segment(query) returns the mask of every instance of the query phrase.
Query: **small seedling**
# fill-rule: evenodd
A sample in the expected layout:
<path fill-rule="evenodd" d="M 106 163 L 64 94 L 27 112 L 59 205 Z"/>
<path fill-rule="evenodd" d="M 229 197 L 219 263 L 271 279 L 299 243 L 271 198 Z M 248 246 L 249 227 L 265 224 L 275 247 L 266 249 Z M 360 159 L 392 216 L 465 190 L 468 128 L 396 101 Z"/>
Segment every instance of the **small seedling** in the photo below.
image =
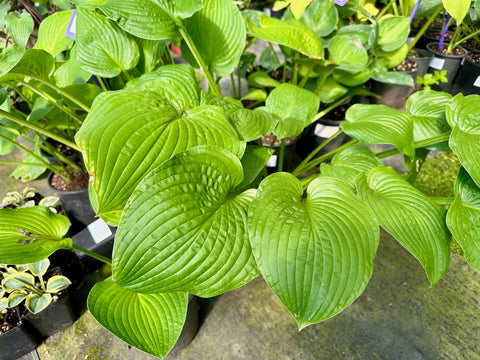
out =
<path fill-rule="evenodd" d="M 448 81 L 447 76 L 446 78 L 447 70 L 440 70 L 442 71 L 435 70 L 434 73 L 435 74 L 427 73 L 422 77 L 418 77 L 416 81 L 417 81 L 418 84 L 423 85 L 423 89 L 425 90 L 429 90 L 431 89 L 431 85 L 437 85 L 441 82 L 443 83 L 447 83 Z"/>

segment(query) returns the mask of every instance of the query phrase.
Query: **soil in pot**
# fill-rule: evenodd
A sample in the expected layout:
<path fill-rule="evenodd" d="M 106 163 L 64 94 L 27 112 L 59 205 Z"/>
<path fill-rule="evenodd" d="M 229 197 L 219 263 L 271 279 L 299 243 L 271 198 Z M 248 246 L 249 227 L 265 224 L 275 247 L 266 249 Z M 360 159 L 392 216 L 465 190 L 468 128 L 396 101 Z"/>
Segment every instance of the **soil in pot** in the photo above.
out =
<path fill-rule="evenodd" d="M 463 45 L 464 47 L 471 52 L 476 53 L 480 53 L 480 44 L 472 38 L 468 39 L 463 43 Z"/>
<path fill-rule="evenodd" d="M 472 53 L 467 55 L 464 62 L 462 66 L 459 70 L 457 75 L 453 82 L 450 92 L 454 95 L 461 93 L 465 95 L 476 94 L 480 94 L 480 53 Z"/>
<path fill-rule="evenodd" d="M 13 360 L 22 356 L 35 349 L 38 344 L 37 339 L 32 335 L 21 321 L 18 313 L 17 308 L 8 308 L 10 309 L 5 309 L 0 312 L 0 360 Z"/>
<path fill-rule="evenodd" d="M 438 85 L 433 85 L 431 89 L 435 90 L 448 92 L 450 89 L 462 61 L 466 54 L 466 52 L 463 48 L 457 47 L 450 52 L 448 52 L 448 45 L 444 43 L 439 51 L 438 48 L 438 43 L 429 43 L 427 46 L 427 50 L 432 53 L 433 56 L 430 62 L 427 72 L 433 74 L 435 70 L 439 71 L 442 70 L 446 70 L 447 72 L 446 76 L 448 81 L 447 83 L 441 83 Z"/>

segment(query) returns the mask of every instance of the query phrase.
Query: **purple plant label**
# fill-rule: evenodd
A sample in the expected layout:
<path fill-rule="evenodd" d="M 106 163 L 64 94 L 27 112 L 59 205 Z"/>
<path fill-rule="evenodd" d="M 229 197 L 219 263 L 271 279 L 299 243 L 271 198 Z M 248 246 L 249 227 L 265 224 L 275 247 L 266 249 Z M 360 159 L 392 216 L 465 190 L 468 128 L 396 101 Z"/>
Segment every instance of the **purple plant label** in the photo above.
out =
<path fill-rule="evenodd" d="M 432 57 L 432 58 L 430 62 L 429 66 L 437 70 L 442 70 L 445 62 L 445 60 L 436 57 Z"/>
<path fill-rule="evenodd" d="M 113 234 L 112 233 L 112 232 L 108 225 L 101 219 L 98 219 L 91 223 L 87 226 L 89 232 L 90 232 L 91 236 L 96 244 L 106 239 Z"/>
<path fill-rule="evenodd" d="M 347 0 L 336 0 L 334 1 L 336 5 L 343 6 L 349 1 Z"/>
<path fill-rule="evenodd" d="M 65 33 L 66 36 L 71 38 L 75 40 L 76 36 L 76 9 L 74 9 L 72 13 L 71 17 L 66 30 Z"/>
<path fill-rule="evenodd" d="M 475 87 L 480 87 L 480 76 L 478 76 L 473 84 Z"/>

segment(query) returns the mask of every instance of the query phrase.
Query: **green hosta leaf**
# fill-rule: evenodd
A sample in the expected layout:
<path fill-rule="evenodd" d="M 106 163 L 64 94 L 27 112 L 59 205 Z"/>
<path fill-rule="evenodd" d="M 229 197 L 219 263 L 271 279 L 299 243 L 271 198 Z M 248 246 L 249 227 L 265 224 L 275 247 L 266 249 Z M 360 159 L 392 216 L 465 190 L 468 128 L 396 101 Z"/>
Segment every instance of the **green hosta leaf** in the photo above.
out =
<path fill-rule="evenodd" d="M 256 190 L 248 190 L 243 193 L 233 192 L 243 179 L 241 162 L 231 153 L 218 147 L 202 146 L 180 153 L 165 162 L 144 178 L 130 198 L 121 220 L 115 239 L 112 273 L 114 281 L 122 287 L 135 291 L 148 293 L 185 291 L 204 297 L 214 296 L 243 285 L 259 274 L 251 251 L 246 227 L 247 210 Z"/>
<path fill-rule="evenodd" d="M 366 66 L 368 61 L 368 56 L 367 51 L 359 40 L 353 40 L 346 36 L 336 36 L 330 41 L 329 48 L 329 60 L 334 63 L 340 65 L 349 64 L 353 64 L 362 67 Z"/>
<path fill-rule="evenodd" d="M 73 0 L 72 2 L 76 4 L 78 8 L 79 7 L 90 8 L 94 8 L 102 5 L 108 2 L 110 0 Z"/>
<path fill-rule="evenodd" d="M 203 7 L 204 0 L 150 0 L 159 5 L 163 9 L 169 13 L 173 18 L 188 18 L 198 11 Z"/>
<path fill-rule="evenodd" d="M 69 221 L 66 217 L 59 215 L 53 213 L 49 208 L 41 206 L 16 209 L 0 209 L 0 263 L 13 264 L 23 264 L 36 262 L 44 259 L 58 249 L 69 249 L 72 245 L 71 239 L 62 237 L 66 234 L 69 227 Z"/>
<path fill-rule="evenodd" d="M 222 76 L 230 74 L 238 64 L 243 51 L 246 38 L 246 32 L 243 19 L 235 4 L 230 0 L 203 0 L 204 7 L 190 18 L 185 20 L 186 30 L 192 39 L 206 64 L 215 74 Z M 190 64 L 196 64 L 195 60 L 183 42 L 182 44 L 182 53 Z"/>
<path fill-rule="evenodd" d="M 115 23 L 102 15 L 98 15 L 91 11 L 81 8 L 77 9 L 77 32 L 76 36 L 77 52 L 77 61 L 83 69 L 97 75 L 109 78 L 117 76 L 123 71 L 134 68 L 138 62 L 139 58 L 139 50 L 137 45 L 133 38 L 127 34 Z"/>
<path fill-rule="evenodd" d="M 244 154 L 241 160 L 244 176 L 243 181 L 237 187 L 237 189 L 241 190 L 251 185 L 262 172 L 271 156 L 274 152 L 274 150 L 263 146 L 248 145 Z"/>
<path fill-rule="evenodd" d="M 140 294 L 121 288 L 109 278 L 95 285 L 88 296 L 88 306 L 89 310 L 99 323 L 121 339 L 130 344 L 146 352 L 159 357 L 165 356 L 174 345 L 180 334 L 186 315 L 188 303 L 188 295 L 184 293 Z"/>
<path fill-rule="evenodd" d="M 397 71 L 384 71 L 376 69 L 373 69 L 372 75 L 372 79 L 383 83 L 400 86 L 405 86 L 414 87 L 414 81 L 412 76 L 406 73 Z"/>
<path fill-rule="evenodd" d="M 480 190 L 465 170 L 462 169 L 455 183 L 455 189 L 456 197 L 447 214 L 447 224 L 454 237 L 459 243 L 464 251 L 467 262 L 475 271 L 480 272 Z"/>
<path fill-rule="evenodd" d="M 248 18 L 246 20 L 250 33 L 254 36 L 267 41 L 283 45 L 300 52 L 309 57 L 319 59 L 323 58 L 324 52 L 323 47 L 319 37 L 305 26 L 304 24 L 298 21 L 282 21 L 274 18 L 270 18 L 263 14 L 260 19 L 261 23 L 261 27 L 256 25 Z"/>
<path fill-rule="evenodd" d="M 409 26 L 409 17 L 405 16 L 392 16 L 390 17 L 385 17 L 380 20 L 378 24 L 379 28 L 378 37 L 377 43 L 381 50 L 387 52 L 393 51 L 397 49 L 406 43 L 408 36 L 410 27 Z"/>
<path fill-rule="evenodd" d="M 24 52 L 16 46 L 11 46 L 2 50 L 0 54 L 0 77 L 8 73 L 20 60 L 24 56 Z"/>
<path fill-rule="evenodd" d="M 57 8 L 61 9 L 62 10 L 70 10 L 72 7 L 72 5 L 70 1 L 68 0 L 52 0 L 52 3 L 57 6 Z"/>
<path fill-rule="evenodd" d="M 446 11 L 456 20 L 457 26 L 461 24 L 462 23 L 470 8 L 471 2 L 471 0 L 465 0 L 461 1 L 453 0 L 442 0 L 442 2 Z"/>
<path fill-rule="evenodd" d="M 39 28 L 38 37 L 34 47 L 36 49 L 42 49 L 48 52 L 53 56 L 55 56 L 59 53 L 72 47 L 73 43 L 73 39 L 65 35 L 66 30 L 72 14 L 72 11 L 61 11 L 53 14 L 44 19 L 41 23 Z"/>
<path fill-rule="evenodd" d="M 117 22 L 122 29 L 138 37 L 145 39 L 156 40 L 173 39 L 177 37 L 177 31 L 174 18 L 173 18 L 153 1 L 149 0 L 143 0 L 140 7 L 137 0 L 109 0 L 106 4 L 99 7 L 108 17 Z"/>
<path fill-rule="evenodd" d="M 255 87 L 263 88 L 264 87 L 272 87 L 274 88 L 280 85 L 280 82 L 270 77 L 269 74 L 263 71 L 257 71 L 249 75 L 249 76 L 247 80 L 249 85 Z"/>
<path fill-rule="evenodd" d="M 364 146 L 360 145 L 353 145 L 338 153 L 332 159 L 331 164 L 323 163 L 321 165 L 321 174 L 326 176 L 340 178 L 354 189 L 356 186 L 356 178 L 361 174 L 367 175 L 373 168 L 383 166 L 383 164 L 375 155 L 371 150 Z"/>
<path fill-rule="evenodd" d="M 343 86 L 336 81 L 335 81 L 333 77 L 329 76 L 324 82 L 321 77 L 317 82 L 317 88 L 315 92 L 319 97 L 322 102 L 330 102 L 336 100 L 340 98 L 348 92 L 348 88 Z"/>
<path fill-rule="evenodd" d="M 124 90 L 122 91 L 103 93 L 97 97 L 88 116 L 76 136 L 76 141 L 84 152 L 84 159 L 93 184 L 92 203 L 98 203 L 97 212 L 104 220 L 113 224 L 117 224 L 126 202 L 139 182 L 145 175 L 174 154 L 198 145 L 217 145 L 226 149 L 241 157 L 246 144 L 239 140 L 234 129 L 229 123 L 221 109 L 213 106 L 199 106 L 185 113 L 178 112 L 174 107 L 165 104 L 165 99 L 150 90 Z"/>
<path fill-rule="evenodd" d="M 28 264 L 28 267 L 31 273 L 35 276 L 43 276 L 46 272 L 47 271 L 49 266 L 50 266 L 50 262 L 48 258 L 47 258 L 40 261 L 33 263 Z"/>
<path fill-rule="evenodd" d="M 6 25 L 8 34 L 10 35 L 16 45 L 18 45 L 21 49 L 25 49 L 29 38 L 34 28 L 34 22 L 32 16 L 28 12 L 23 11 L 20 16 L 15 12 L 10 12 L 5 18 Z"/>
<path fill-rule="evenodd" d="M 8 304 L 8 307 L 13 307 L 18 306 L 21 302 L 25 300 L 28 294 L 25 290 L 15 290 L 9 295 L 7 300 Z M 1 309 L 1 305 L 0 307 Z"/>
<path fill-rule="evenodd" d="M 360 201 L 354 195 L 342 181 L 326 177 L 317 178 L 308 186 L 306 199 L 302 199 L 303 190 L 299 181 L 289 173 L 276 173 L 265 179 L 261 184 L 256 197 L 249 209 L 248 225 L 254 255 L 263 277 L 293 315 L 301 328 L 334 316 L 354 301 L 363 291 L 372 273 L 373 261 L 379 241 L 379 229 L 372 212 Z"/>
<path fill-rule="evenodd" d="M 265 101 L 267 97 L 267 93 L 265 90 L 261 89 L 249 89 L 247 93 L 243 96 L 242 96 L 241 100 L 251 100 L 259 102 L 261 102 Z"/>
<path fill-rule="evenodd" d="M 0 297 L 0 311 L 6 309 L 8 306 L 8 298 Z"/>
<path fill-rule="evenodd" d="M 43 174 L 46 170 L 44 163 L 41 163 L 40 160 L 32 155 L 28 155 L 23 161 L 28 164 L 18 165 L 15 169 L 10 175 L 12 177 L 16 179 L 20 179 L 23 181 L 30 181 L 36 179 Z M 42 155 L 37 150 L 37 156 L 39 156 L 48 162 L 47 158 Z M 39 166 L 29 165 L 33 163 L 38 163 Z"/>
<path fill-rule="evenodd" d="M 54 66 L 54 61 L 52 56 L 47 52 L 43 50 L 39 49 L 29 49 L 24 53 L 22 58 L 9 70 L 9 75 L 15 75 L 23 77 L 30 77 L 35 79 L 48 80 L 49 76 L 53 70 Z"/>
<path fill-rule="evenodd" d="M 357 86 L 363 84 L 370 79 L 371 74 L 371 70 L 367 67 L 363 68 L 360 68 L 356 65 L 355 68 L 349 70 L 345 69 L 345 65 L 342 65 L 342 68 L 338 68 L 334 70 L 333 76 L 336 81 L 341 84 L 351 87 Z"/>
<path fill-rule="evenodd" d="M 35 278 L 31 274 L 22 272 L 18 272 L 10 274 L 3 279 L 1 284 L 4 290 L 8 292 L 21 289 L 27 289 L 35 287 Z"/>
<path fill-rule="evenodd" d="M 415 153 L 413 137 L 413 124 L 412 115 L 383 105 L 373 105 L 355 104 L 346 111 L 346 121 L 339 125 L 347 134 L 363 142 L 371 144 L 382 143 L 386 143 L 395 145 L 399 151 L 409 156 L 413 157 Z"/>
<path fill-rule="evenodd" d="M 306 9 L 301 16 L 299 20 L 305 24 L 309 28 L 314 31 L 317 36 L 322 37 L 329 35 L 336 27 L 338 20 L 338 14 L 335 5 L 334 0 L 316 0 L 314 1 L 309 1 L 310 5 Z M 293 19 L 288 9 L 283 19 L 288 20 Z"/>
<path fill-rule="evenodd" d="M 446 114 L 448 123 L 452 128 L 452 132 L 450 136 L 449 143 L 450 148 L 456 153 L 462 165 L 470 175 L 478 186 L 480 183 L 480 167 L 478 159 L 478 154 L 480 154 L 480 119 L 478 115 L 480 112 L 480 95 L 470 95 L 465 97 L 461 94 L 457 94 L 446 107 Z"/>
<path fill-rule="evenodd" d="M 186 65 L 167 65 L 159 68 L 155 71 L 142 75 L 138 80 L 136 87 L 142 89 L 155 91 L 160 96 L 166 98 L 168 102 L 174 106 L 180 112 L 185 111 L 199 105 L 200 89 L 196 81 L 194 69 Z"/>
<path fill-rule="evenodd" d="M 380 225 L 391 234 L 413 255 L 418 259 L 424 268 L 431 284 L 436 284 L 444 274 L 449 264 L 449 233 L 444 221 L 446 211 L 440 206 L 433 203 L 424 195 L 405 180 L 391 168 L 374 168 L 368 176 L 367 180 L 359 181 L 358 196 L 367 203 L 374 212 Z"/>
<path fill-rule="evenodd" d="M 141 73 L 147 73 L 151 71 L 156 67 L 160 60 L 164 52 L 166 47 L 166 41 L 149 40 L 137 38 L 136 41 L 140 51 L 140 59 L 137 66 Z"/>
<path fill-rule="evenodd" d="M 10 11 L 11 4 L 9 3 L 5 4 L 0 4 L 0 28 L 3 30 L 6 24 L 5 21 L 6 14 L 7 16 L 9 9 Z"/>
<path fill-rule="evenodd" d="M 318 96 L 311 92 L 291 84 L 282 84 L 274 89 L 267 98 L 264 108 L 278 118 L 279 122 L 274 131 L 278 138 L 294 137 L 300 134 L 306 126 L 312 122 L 319 108 L 320 100 Z"/>
<path fill-rule="evenodd" d="M 338 29 L 336 33 L 337 36 L 347 36 L 353 40 L 359 40 L 364 45 L 368 43 L 368 40 L 372 31 L 372 27 L 368 25 L 360 24 L 350 25 L 344 26 Z"/>
<path fill-rule="evenodd" d="M 67 288 L 70 284 L 71 286 L 71 281 L 67 278 L 65 276 L 57 275 L 56 275 L 48 279 L 46 287 L 46 291 L 49 293 L 56 293 Z"/>
<path fill-rule="evenodd" d="M 50 294 L 44 294 L 40 296 L 39 296 L 35 294 L 31 294 L 27 296 L 25 304 L 26 308 L 31 312 L 35 314 L 40 312 L 46 308 L 52 302 L 52 298 Z"/>
<path fill-rule="evenodd" d="M 75 84 L 82 84 L 87 82 L 91 78 L 92 74 L 82 69 L 80 65 L 77 60 L 76 51 L 76 46 L 73 46 L 69 53 L 70 53 L 70 59 L 63 64 L 54 72 L 54 76 L 57 86 L 62 87 Z"/>
<path fill-rule="evenodd" d="M 95 85 L 91 84 L 76 84 L 67 86 L 62 89 L 63 91 L 89 107 L 91 106 L 94 100 L 102 91 L 102 89 Z M 78 104 L 74 103 L 69 99 L 63 95 L 64 102 L 71 108 L 80 110 Z"/>

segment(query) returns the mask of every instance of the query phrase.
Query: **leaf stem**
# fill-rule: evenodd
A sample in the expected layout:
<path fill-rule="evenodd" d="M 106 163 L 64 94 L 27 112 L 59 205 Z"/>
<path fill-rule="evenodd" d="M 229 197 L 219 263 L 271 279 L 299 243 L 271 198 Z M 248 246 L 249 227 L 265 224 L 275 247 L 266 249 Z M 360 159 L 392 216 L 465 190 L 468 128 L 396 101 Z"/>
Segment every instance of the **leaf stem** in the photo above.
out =
<path fill-rule="evenodd" d="M 72 249 L 74 249 L 83 253 L 95 259 L 105 263 L 107 264 L 111 264 L 112 263 L 111 259 L 84 248 L 78 245 L 72 243 Z"/>
<path fill-rule="evenodd" d="M 454 197 L 429 197 L 430 200 L 435 203 L 439 205 L 451 205 L 455 199 Z"/>
<path fill-rule="evenodd" d="M 285 138 L 282 138 L 281 141 L 281 145 L 279 151 L 279 159 L 278 168 L 278 172 L 282 172 L 283 170 L 284 163 L 285 145 Z"/>
<path fill-rule="evenodd" d="M 414 144 L 415 149 L 428 146 L 437 144 L 445 141 L 449 139 L 450 135 L 450 133 L 446 133 L 446 134 L 439 135 L 431 138 L 419 141 Z M 388 150 L 376 154 L 376 156 L 380 159 L 400 153 L 400 151 L 396 148 Z"/>
<path fill-rule="evenodd" d="M 233 96 L 234 98 L 238 98 L 237 93 L 235 82 L 235 80 L 233 72 L 230 75 L 230 79 L 232 88 Z M 240 79 L 239 80 L 240 82 Z"/>
<path fill-rule="evenodd" d="M 409 52 L 416 44 L 422 35 L 423 35 L 430 25 L 435 19 L 442 10 L 443 8 L 443 4 L 441 4 L 435 11 L 414 38 L 412 42 L 409 45 L 407 51 Z"/>

